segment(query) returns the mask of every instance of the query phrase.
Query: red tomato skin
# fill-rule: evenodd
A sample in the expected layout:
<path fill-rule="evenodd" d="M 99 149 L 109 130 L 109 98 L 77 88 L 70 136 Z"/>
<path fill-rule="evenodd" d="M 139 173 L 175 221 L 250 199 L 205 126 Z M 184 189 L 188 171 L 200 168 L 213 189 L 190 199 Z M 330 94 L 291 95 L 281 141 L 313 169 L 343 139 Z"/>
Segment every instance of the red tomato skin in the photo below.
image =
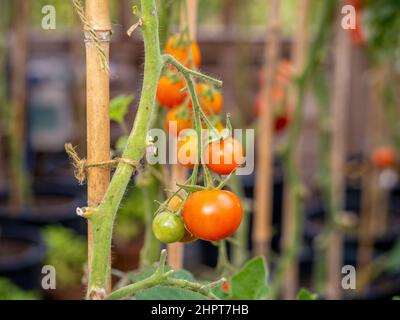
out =
<path fill-rule="evenodd" d="M 243 149 L 241 143 L 237 140 L 230 137 L 225 140 L 218 142 L 210 143 L 205 149 L 204 155 L 206 164 L 209 169 L 219 174 L 226 175 L 230 174 L 230 173 L 241 165 L 244 159 L 243 154 Z M 217 161 L 213 162 L 216 157 Z"/>
<path fill-rule="evenodd" d="M 203 240 L 212 241 L 220 240 L 228 237 L 236 231 L 241 222 L 243 209 L 239 198 L 232 192 L 224 190 L 207 190 L 195 192 L 189 196 L 184 206 L 182 215 L 186 228 L 195 236 Z"/>

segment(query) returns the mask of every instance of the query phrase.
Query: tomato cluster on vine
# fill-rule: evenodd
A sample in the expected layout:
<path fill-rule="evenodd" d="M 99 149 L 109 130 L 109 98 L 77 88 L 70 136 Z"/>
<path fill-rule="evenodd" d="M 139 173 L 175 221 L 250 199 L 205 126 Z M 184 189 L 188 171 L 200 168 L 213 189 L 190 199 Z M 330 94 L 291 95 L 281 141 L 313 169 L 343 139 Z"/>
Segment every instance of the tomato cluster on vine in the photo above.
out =
<path fill-rule="evenodd" d="M 221 240 L 231 236 L 237 229 L 241 223 L 243 211 L 239 197 L 232 192 L 223 189 L 227 180 L 244 161 L 244 152 L 240 141 L 230 136 L 232 130 L 228 117 L 226 129 L 222 123 L 220 114 L 223 107 L 223 99 L 221 91 L 208 82 L 198 82 L 193 84 L 191 92 L 186 86 L 185 77 L 177 71 L 175 67 L 167 67 L 163 73 L 158 83 L 157 96 L 158 103 L 167 109 L 165 120 L 165 128 L 168 134 L 178 136 L 177 151 L 177 162 L 192 170 L 191 184 L 179 185 L 179 189 L 161 205 L 153 220 L 152 228 L 157 239 L 164 243 L 183 242 L 189 242 L 199 239 L 211 241 Z M 201 55 L 197 42 L 190 40 L 187 31 L 169 37 L 166 45 L 165 52 L 173 57 L 186 68 L 196 70 L 201 64 Z M 205 186 L 196 185 L 198 170 L 200 165 L 203 171 Z M 210 129 L 214 134 L 214 138 L 203 135 L 202 129 Z M 183 131 L 195 127 L 196 134 L 192 135 Z M 220 175 L 228 176 L 226 181 L 221 179 Z M 219 179 L 219 184 L 215 187 L 214 182 Z M 214 178 L 212 173 L 219 176 Z M 198 154 L 200 150 L 202 157 Z"/>

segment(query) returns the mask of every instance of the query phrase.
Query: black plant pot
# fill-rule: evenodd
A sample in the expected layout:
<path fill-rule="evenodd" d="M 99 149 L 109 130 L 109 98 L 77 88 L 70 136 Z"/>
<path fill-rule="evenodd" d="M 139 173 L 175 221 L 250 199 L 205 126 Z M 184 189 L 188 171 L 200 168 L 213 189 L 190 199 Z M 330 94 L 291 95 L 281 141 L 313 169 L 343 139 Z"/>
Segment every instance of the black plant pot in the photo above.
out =
<path fill-rule="evenodd" d="M 24 225 L 14 222 L 0 222 L 0 276 L 8 278 L 20 287 L 26 290 L 36 289 L 40 287 L 41 277 L 41 271 L 43 264 L 43 259 L 45 255 L 45 246 L 38 227 Z"/>
<path fill-rule="evenodd" d="M 86 202 L 84 192 L 79 192 L 79 187 L 76 192 L 70 185 L 48 181 L 45 183 L 36 183 L 34 186 L 34 204 L 16 212 L 11 210 L 5 205 L 6 201 L 6 195 L 0 196 L 0 204 L 2 201 L 4 205 L 0 207 L 0 221 L 16 221 L 35 226 L 43 226 L 51 224 L 58 224 L 74 230 L 79 234 L 84 234 L 86 231 L 86 224 L 83 218 L 76 215 L 76 208 L 84 206 Z"/>

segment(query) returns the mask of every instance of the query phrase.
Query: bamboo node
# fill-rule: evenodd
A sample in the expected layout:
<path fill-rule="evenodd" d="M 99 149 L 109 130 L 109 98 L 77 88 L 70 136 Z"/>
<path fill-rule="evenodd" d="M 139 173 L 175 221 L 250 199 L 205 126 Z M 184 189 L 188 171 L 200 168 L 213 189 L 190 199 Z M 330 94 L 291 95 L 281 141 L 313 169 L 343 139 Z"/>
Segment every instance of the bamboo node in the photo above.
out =
<path fill-rule="evenodd" d="M 65 150 L 68 155 L 72 161 L 75 170 L 74 171 L 75 178 L 77 179 L 80 184 L 84 183 L 87 177 L 87 169 L 96 167 L 99 168 L 103 167 L 104 168 L 115 168 L 119 163 L 123 163 L 131 166 L 135 169 L 139 168 L 140 163 L 126 158 L 115 158 L 110 160 L 95 162 L 97 163 L 88 163 L 85 158 L 80 158 L 77 153 L 75 149 L 71 143 L 65 143 Z"/>
<path fill-rule="evenodd" d="M 94 43 L 100 58 L 101 62 L 102 68 L 108 72 L 109 72 L 109 65 L 107 56 L 103 47 L 101 44 L 103 42 L 110 42 L 111 31 L 96 31 L 91 24 L 85 14 L 83 5 L 81 0 L 72 0 L 73 4 L 78 15 L 86 31 L 85 34 L 85 42 L 90 41 Z"/>

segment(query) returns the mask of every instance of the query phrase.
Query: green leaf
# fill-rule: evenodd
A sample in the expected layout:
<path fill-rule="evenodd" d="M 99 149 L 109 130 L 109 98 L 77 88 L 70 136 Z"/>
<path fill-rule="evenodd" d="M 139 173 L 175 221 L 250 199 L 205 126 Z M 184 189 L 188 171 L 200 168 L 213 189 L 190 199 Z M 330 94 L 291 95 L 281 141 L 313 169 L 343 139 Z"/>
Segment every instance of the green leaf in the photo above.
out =
<path fill-rule="evenodd" d="M 317 300 L 318 296 L 317 294 L 312 293 L 306 289 L 305 288 L 301 288 L 299 292 L 296 297 L 296 300 Z"/>
<path fill-rule="evenodd" d="M 109 111 L 110 120 L 115 121 L 119 123 L 123 122 L 124 118 L 128 112 L 128 108 L 129 106 L 132 102 L 134 98 L 134 95 L 119 95 L 111 100 L 110 102 Z"/>
<path fill-rule="evenodd" d="M 232 276 L 231 283 L 231 293 L 228 299 L 256 300 L 265 298 L 268 293 L 269 289 L 267 281 L 268 272 L 265 260 L 263 257 L 255 257 L 246 263 L 242 269 L 239 272 Z"/>
<path fill-rule="evenodd" d="M 392 300 L 400 300 L 400 296 L 394 296 L 393 295 Z"/>
<path fill-rule="evenodd" d="M 390 273 L 394 273 L 398 272 L 398 267 L 400 264 L 400 239 L 397 239 L 396 243 L 395 244 L 388 254 L 387 258 L 385 262 L 385 270 Z"/>
<path fill-rule="evenodd" d="M 179 288 L 162 286 L 156 286 L 151 288 L 150 288 L 137 293 L 136 298 L 138 300 L 206 300 L 206 297 L 198 293 L 188 290 Z"/>

